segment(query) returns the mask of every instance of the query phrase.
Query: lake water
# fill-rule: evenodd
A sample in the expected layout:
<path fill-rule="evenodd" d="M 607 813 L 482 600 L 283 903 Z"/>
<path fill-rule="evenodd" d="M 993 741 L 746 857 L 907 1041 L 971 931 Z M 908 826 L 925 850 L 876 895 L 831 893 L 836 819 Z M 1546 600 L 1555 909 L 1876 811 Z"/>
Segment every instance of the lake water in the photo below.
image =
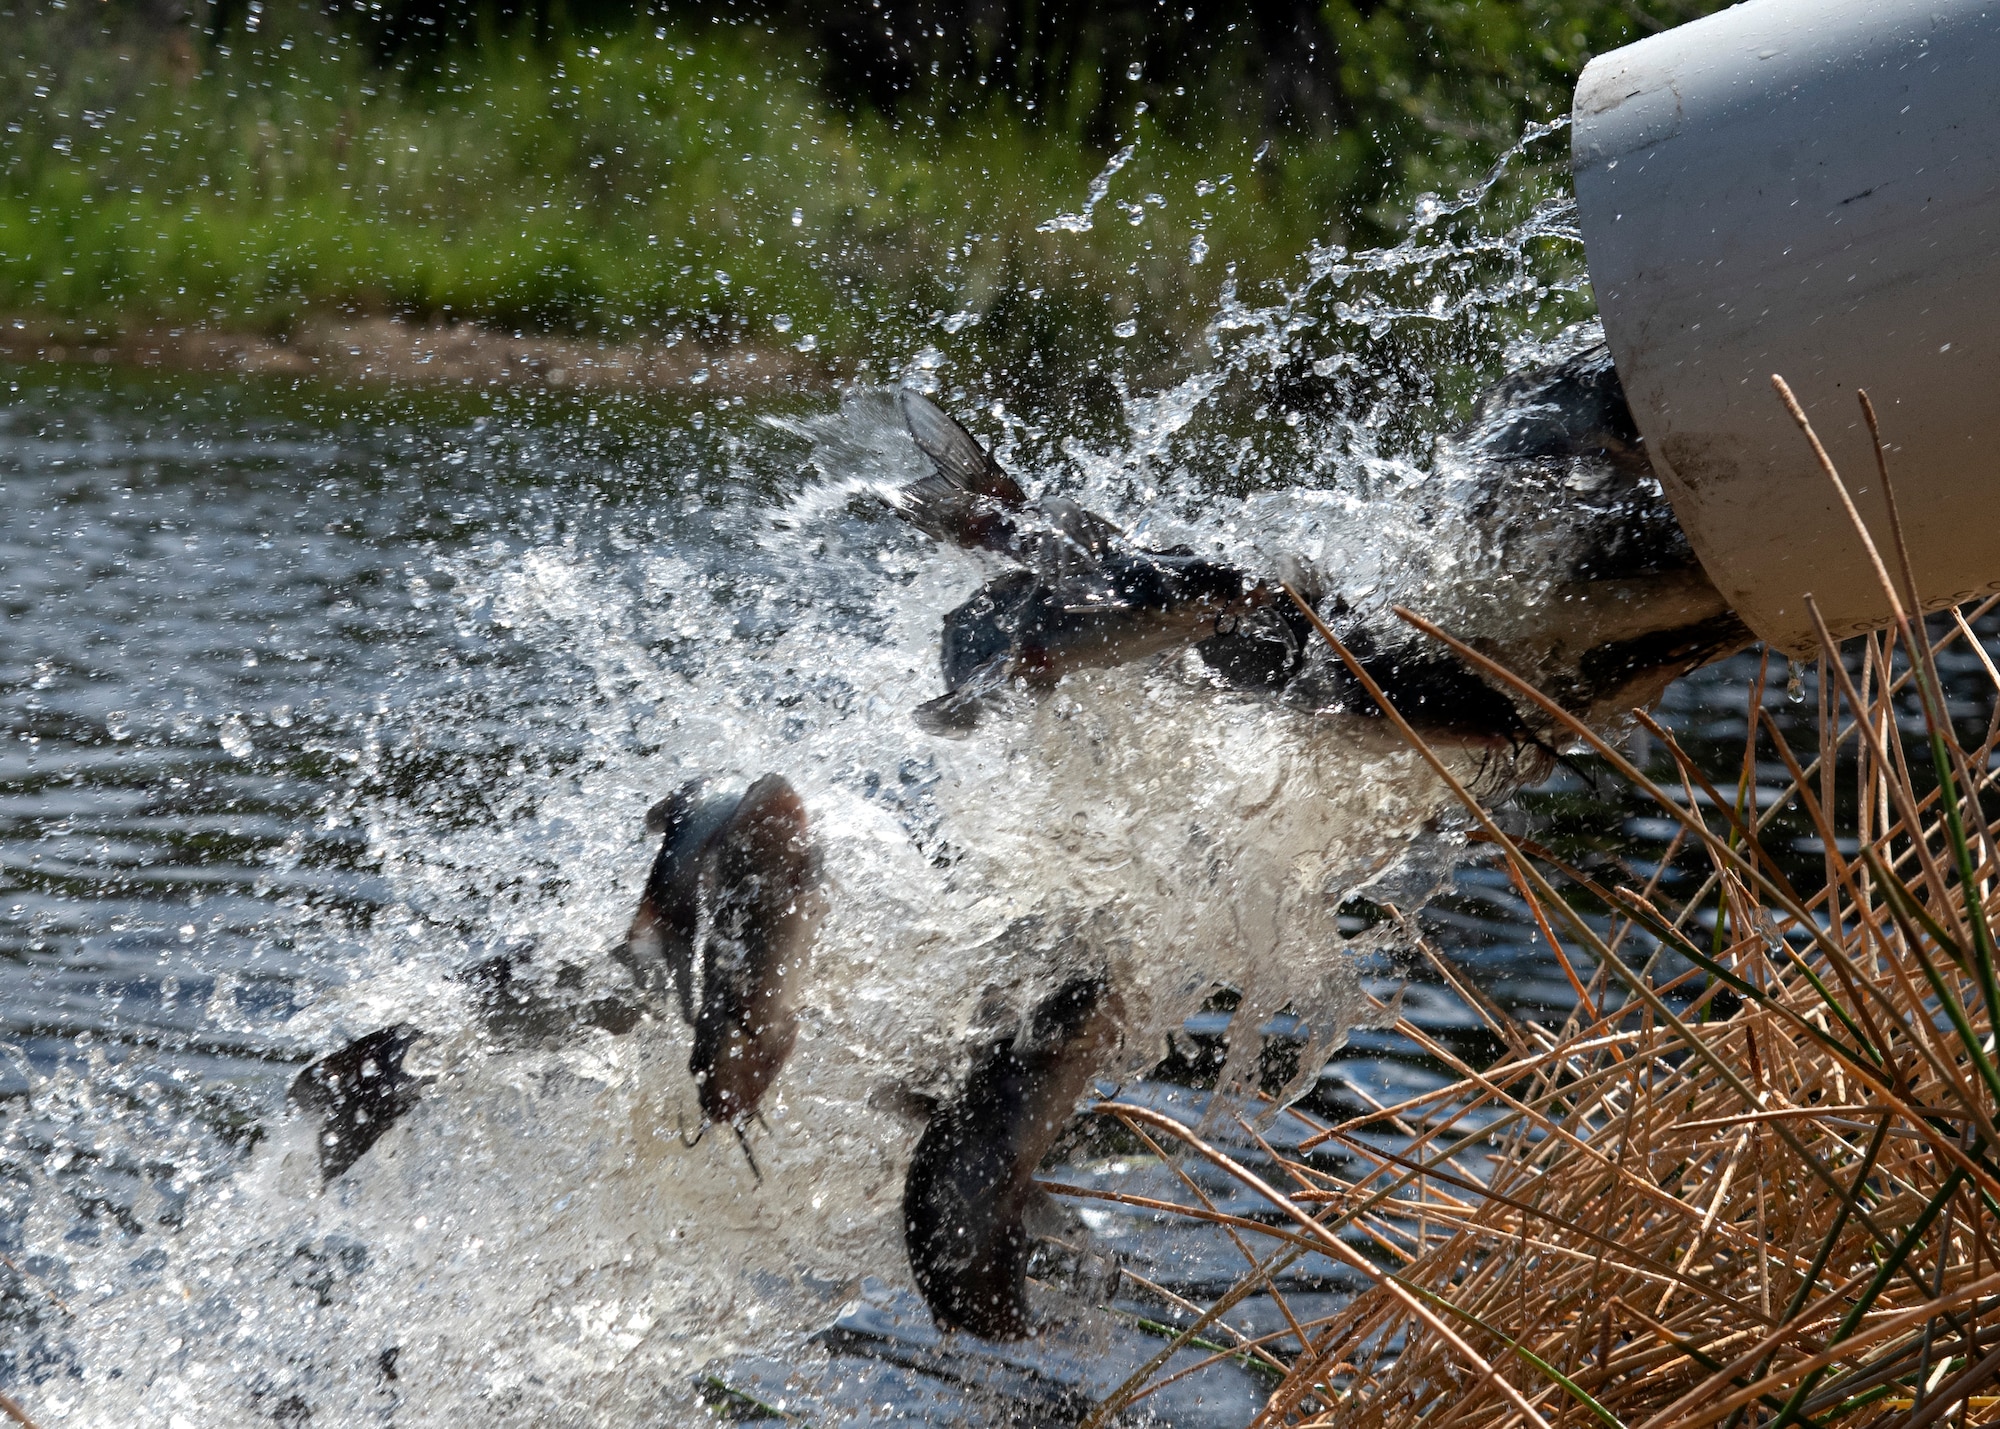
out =
<path fill-rule="evenodd" d="M 937 622 L 985 573 L 894 520 L 878 494 L 922 472 L 886 394 L 655 397 L 360 389 L 65 368 L 5 368 L 0 392 L 0 1379 L 47 1424 L 701 1423 L 705 1401 L 787 1406 L 810 1422 L 1067 1422 L 1158 1345 L 1130 1322 L 1178 1313 L 1126 1294 L 1112 1316 L 1025 1351 L 938 1343 L 899 1262 L 899 1179 L 927 1097 L 949 1095 L 972 1030 L 1026 1006 L 1081 927 L 1130 987 L 1127 1057 L 1133 1095 L 1196 1110 L 1224 1052 L 1218 983 L 1244 998 L 1232 1043 L 1254 1070 L 1264 1016 L 1286 1008 L 1347 1039 L 1304 1103 L 1329 1112 L 1441 1073 L 1367 1010 L 1370 991 L 1470 1055 L 1491 1051 L 1473 1016 L 1426 976 L 1373 908 L 1432 897 L 1424 925 L 1504 1003 L 1527 1016 L 1562 1016 L 1572 998 L 1503 876 L 1436 824 L 1408 757 L 1358 725 L 1308 731 L 1252 701 L 1222 700 L 1170 660 L 1067 689 L 964 740 L 925 734 L 908 712 L 937 692 Z M 1251 564 L 1303 548 L 1357 589 L 1432 590 L 1454 578 L 1447 535 L 1422 524 L 1427 449 L 1458 389 L 1407 366 L 1402 388 L 1334 357 L 1456 322 L 1457 386 L 1590 334 L 1523 339 L 1538 288 L 1523 254 L 1561 226 L 1560 209 L 1509 230 L 1514 278 L 1466 276 L 1479 245 L 1443 239 L 1422 263 L 1314 257 L 1311 277 L 1274 307 L 1218 313 L 1214 360 L 1147 392 L 1111 372 L 1087 441 L 1051 420 L 1032 392 L 913 353 L 902 372 L 1000 436 L 1012 467 L 1142 530 Z M 725 1135 L 694 1140 L 685 1030 L 671 1014 L 546 1045 L 494 1037 L 466 969 L 502 956 L 534 982 L 605 985 L 652 852 L 643 811 L 692 773 L 771 770 L 802 789 L 826 846 L 835 895 L 797 1052 L 756 1145 L 761 1184 Z M 301 1061 L 397 1020 L 424 1028 L 434 1088 L 412 1120 L 324 1193 L 281 1104 Z M 1507 816 L 1564 848 L 1650 867 L 1663 827 L 1582 763 L 1515 799 Z M 1085 1219 L 1150 1280 L 1198 1302 L 1242 1271 L 1231 1247 L 1208 1233 L 1103 1210 Z M 1733 782 L 1754 655 L 1677 683 L 1661 718 Z M 1263 1380 L 1229 1364 L 1151 1402 L 1165 1423 L 1242 1423 Z M 1172 1176 L 1113 1140 L 1085 1138 L 1053 1174 L 1168 1195 Z M 1348 1273 L 1310 1257 L 1287 1273 L 1294 1308 L 1343 1293 Z M 1205 828 L 1213 897 L 1164 826 Z M 1286 881 L 1303 838 L 1336 869 L 1302 891 Z M 1979 666 L 1960 652 L 1947 675 L 1982 710 Z M 1800 717 L 1775 671 L 1765 701 L 1789 724 Z M 1405 287 L 1455 294 L 1433 312 Z"/>

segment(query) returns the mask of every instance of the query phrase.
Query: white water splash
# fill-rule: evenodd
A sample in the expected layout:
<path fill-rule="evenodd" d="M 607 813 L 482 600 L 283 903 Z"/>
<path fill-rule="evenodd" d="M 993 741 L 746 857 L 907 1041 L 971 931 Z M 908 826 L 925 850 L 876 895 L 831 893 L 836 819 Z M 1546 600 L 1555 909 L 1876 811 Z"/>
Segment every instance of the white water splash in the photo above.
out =
<path fill-rule="evenodd" d="M 1128 164 L 1137 152 L 1140 141 L 1135 139 L 1115 152 L 1089 186 L 1085 203 L 1079 212 L 1058 214 L 1038 225 L 1037 231 L 1044 233 L 1063 232 L 1080 233 L 1090 231 L 1094 226 L 1094 211 L 1108 194 L 1114 177 Z"/>
<path fill-rule="evenodd" d="M 1357 891 L 1412 907 L 1455 852 L 1441 785 L 1379 722 L 1302 712 L 1220 689 L 1185 655 L 1073 678 L 952 740 L 925 733 L 910 712 L 938 692 L 938 619 L 992 573 L 977 557 L 936 547 L 892 517 L 881 498 L 923 470 L 884 393 L 858 392 L 835 414 L 768 416 L 756 432 L 815 473 L 802 492 L 731 509 L 731 544 L 716 550 L 650 544 L 636 523 L 600 544 L 563 537 L 460 556 L 448 573 L 474 649 L 521 650 L 574 673 L 554 714 L 577 734 L 564 762 L 513 772 L 479 824 L 449 824 L 419 800 L 382 799 L 357 811 L 394 898 L 360 940 L 349 988 L 299 1012 L 295 1028 L 322 1045 L 404 1019 L 424 1028 L 425 1100 L 324 1194 L 300 1125 L 280 1125 L 240 1173 L 196 1192 L 187 1228 L 138 1264 L 123 1245 L 66 1250 L 67 1219 L 51 1198 L 26 1243 L 68 1264 L 80 1314 L 64 1335 L 75 1369 L 37 1402 L 48 1424 L 295 1422 L 416 1425 L 706 1421 L 693 1380 L 721 1356 L 813 1357 L 807 1337 L 866 1274 L 905 1284 L 899 1196 L 925 1098 L 949 1095 L 981 1041 L 1006 1034 L 1038 997 L 1078 972 L 1110 975 L 1127 1017 L 1120 1076 L 1142 1071 L 1219 982 L 1242 995 L 1223 1082 L 1240 1093 L 1250 1082 L 1265 1018 L 1291 1008 L 1313 1029 L 1300 1085 L 1364 1010 L 1355 945 L 1340 936 L 1336 910 Z M 1403 244 L 1362 254 L 1316 246 L 1300 280 L 1260 307 L 1232 292 L 1209 327 L 1209 366 L 1157 392 L 1125 392 L 1119 442 L 1065 447 L 1072 471 L 1024 474 L 1125 520 L 1148 542 L 1183 540 L 1260 570 L 1302 556 L 1359 603 L 1426 605 L 1510 570 L 1450 515 L 1452 475 L 1383 444 L 1394 398 L 1366 399 L 1348 339 L 1475 322 L 1559 287 L 1524 257 L 1538 243 L 1572 241 L 1567 208 L 1555 202 L 1497 233 L 1444 234 L 1500 181 L 1505 162 L 1478 188 L 1426 211 Z M 724 1134 L 698 1140 L 686 1029 L 667 1011 L 620 1038 L 592 1030 L 555 1049 L 495 1046 L 457 972 L 497 938 L 623 992 L 611 959 L 653 851 L 641 823 L 649 804 L 696 772 L 753 776 L 782 772 L 807 800 L 833 899 L 814 957 L 798 1046 L 751 1137 L 763 1183 Z M 1216 498 L 1184 461 L 1232 391 L 1305 367 L 1334 386 L 1337 417 L 1300 433 L 1292 488 Z M 447 699 L 380 727 L 390 743 L 487 712 Z M 1050 231 L 1083 232 L 1135 147 L 1126 146 Z M 1452 749 L 1459 776 L 1495 789 L 1515 773 L 1503 751 Z"/>

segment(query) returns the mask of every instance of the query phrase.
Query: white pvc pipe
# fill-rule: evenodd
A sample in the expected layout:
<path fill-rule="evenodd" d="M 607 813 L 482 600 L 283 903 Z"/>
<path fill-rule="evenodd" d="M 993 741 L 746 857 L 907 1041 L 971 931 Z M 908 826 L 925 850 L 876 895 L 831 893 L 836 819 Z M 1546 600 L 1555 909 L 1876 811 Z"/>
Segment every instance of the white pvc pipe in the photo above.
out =
<path fill-rule="evenodd" d="M 1802 654 L 1816 645 L 1802 596 L 1810 592 L 1837 636 L 1883 626 L 1889 607 L 1832 490 L 1769 384 L 1782 373 L 1803 403 L 1895 570 L 1874 460 L 1853 392 L 1865 387 L 1879 411 L 1920 591 L 1931 608 L 2000 589 L 2000 0 L 1754 0 L 1592 60 L 1575 91 L 1573 148 L 1577 202 L 1593 285 L 1617 371 L 1668 495 L 1707 572 L 1751 629 L 1776 648 Z"/>

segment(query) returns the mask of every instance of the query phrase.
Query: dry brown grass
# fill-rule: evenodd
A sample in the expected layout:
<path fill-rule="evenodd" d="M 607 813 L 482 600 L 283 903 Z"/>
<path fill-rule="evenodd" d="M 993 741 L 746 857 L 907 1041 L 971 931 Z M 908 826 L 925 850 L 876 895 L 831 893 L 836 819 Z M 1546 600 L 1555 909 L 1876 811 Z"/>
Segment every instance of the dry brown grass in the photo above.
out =
<path fill-rule="evenodd" d="M 2000 866 L 2000 824 L 1990 817 L 2000 718 L 1979 741 L 1960 741 L 1947 714 L 1892 508 L 1891 561 L 1867 552 L 1897 611 L 1896 626 L 1853 651 L 1823 645 L 1817 749 L 1793 749 L 1756 692 L 1741 785 L 1719 791 L 1667 733 L 1651 725 L 1676 767 L 1676 788 L 1656 785 L 1606 741 L 1436 628 L 1409 616 L 1595 751 L 1681 825 L 1680 843 L 1709 865 L 1705 886 L 1675 908 L 1652 886 L 1604 886 L 1546 850 L 1512 839 L 1460 789 L 1566 967 L 1595 968 L 1561 1031 L 1519 1024 L 1463 986 L 1509 1051 L 1497 1066 L 1473 1069 L 1405 1022 L 1401 1030 L 1459 1074 L 1450 1086 L 1316 1130 L 1296 1155 L 1264 1149 L 1276 1171 L 1262 1176 L 1168 1118 L 1116 1103 L 1103 1109 L 1162 1149 L 1207 1160 L 1268 1200 L 1273 1216 L 1230 1223 L 1257 1270 L 1187 1333 L 1227 1341 L 1221 1313 L 1310 1248 L 1364 1271 L 1372 1285 L 1334 1314 L 1229 1352 L 1254 1352 L 1285 1370 L 1260 1424 L 1326 1426 L 1745 1426 L 1978 1423 L 2000 1419 L 2000 1081 L 1993 1048 L 2000 1007 L 1993 926 Z M 1825 847 L 1823 887 L 1802 894 L 1760 838 L 1777 805 L 1758 815 L 1748 795 L 1756 759 L 1781 759 Z M 1930 760 L 1911 764 L 1895 713 L 1912 692 L 1925 713 Z M 1138 1375 L 1091 1419 L 1103 1423 L 1149 1387 Z M 1962 610 L 1937 639 L 1980 649 Z M 1193 1216 L 1222 1220 L 1189 1177 Z"/>

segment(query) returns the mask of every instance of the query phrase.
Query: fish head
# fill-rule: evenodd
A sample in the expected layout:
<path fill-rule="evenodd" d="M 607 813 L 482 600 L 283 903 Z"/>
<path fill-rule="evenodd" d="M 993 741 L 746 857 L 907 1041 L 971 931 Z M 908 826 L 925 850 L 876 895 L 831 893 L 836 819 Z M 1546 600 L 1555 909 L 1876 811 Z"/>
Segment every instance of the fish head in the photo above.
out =
<path fill-rule="evenodd" d="M 693 985 L 695 948 L 700 918 L 700 885 L 704 851 L 741 801 L 741 790 L 731 784 L 704 775 L 689 779 L 647 811 L 646 828 L 662 838 L 627 935 L 624 954 L 641 986 L 650 986 L 662 966 L 670 974 L 682 1016 L 691 1023 L 695 1020 Z"/>

